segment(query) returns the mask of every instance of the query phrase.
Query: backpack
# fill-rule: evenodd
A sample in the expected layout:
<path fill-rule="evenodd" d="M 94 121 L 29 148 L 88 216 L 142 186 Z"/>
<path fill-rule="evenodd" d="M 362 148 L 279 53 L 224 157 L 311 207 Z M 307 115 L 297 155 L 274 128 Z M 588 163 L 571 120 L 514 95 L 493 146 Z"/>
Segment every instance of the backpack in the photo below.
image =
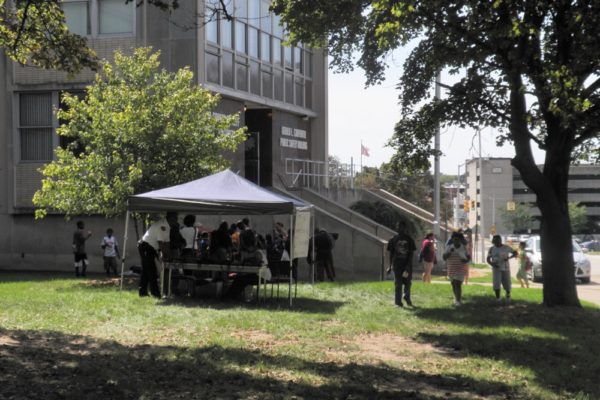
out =
<path fill-rule="evenodd" d="M 430 247 L 430 243 L 432 243 L 428 240 L 424 240 L 422 244 L 421 248 L 418 255 L 418 261 L 422 263 L 425 259 L 425 258 L 429 256 L 431 250 Z"/>

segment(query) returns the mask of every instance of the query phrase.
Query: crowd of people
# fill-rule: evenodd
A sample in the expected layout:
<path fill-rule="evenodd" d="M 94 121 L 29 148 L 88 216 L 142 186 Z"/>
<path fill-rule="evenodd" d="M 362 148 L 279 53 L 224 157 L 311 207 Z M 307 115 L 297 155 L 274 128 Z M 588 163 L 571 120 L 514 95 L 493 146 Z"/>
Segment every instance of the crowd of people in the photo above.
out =
<path fill-rule="evenodd" d="M 390 265 L 387 271 L 389 275 L 393 272 L 395 291 L 395 303 L 399 308 L 405 305 L 412 306 L 411 289 L 414 262 L 415 258 L 423 265 L 422 283 L 431 283 L 432 270 L 438 261 L 436 256 L 437 250 L 436 238 L 432 232 L 428 232 L 422 241 L 417 257 L 414 256 L 417 249 L 414 239 L 407 233 L 407 224 L 401 220 L 398 224 L 397 234 L 389 240 L 387 248 L 390 254 Z M 518 250 L 504 244 L 500 235 L 494 235 L 492 239 L 492 245 L 489 249 L 486 260 L 492 269 L 492 285 L 497 302 L 501 302 L 501 288 L 505 293 L 505 304 L 510 303 L 512 286 L 509 259 L 518 258 L 518 268 L 517 277 L 522 287 L 529 287 L 527 272 L 532 265 L 525 251 L 525 243 L 521 242 Z M 446 269 L 446 277 L 451 283 L 454 306 L 462 306 L 462 285 L 468 283 L 473 250 L 472 241 L 472 231 L 468 230 L 456 230 L 444 245 L 442 256 Z"/>

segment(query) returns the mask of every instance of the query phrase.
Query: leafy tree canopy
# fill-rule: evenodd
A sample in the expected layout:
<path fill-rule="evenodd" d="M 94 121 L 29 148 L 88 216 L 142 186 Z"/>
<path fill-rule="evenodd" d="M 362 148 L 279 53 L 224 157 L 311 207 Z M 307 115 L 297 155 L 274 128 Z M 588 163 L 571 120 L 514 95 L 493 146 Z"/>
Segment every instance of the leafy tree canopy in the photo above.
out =
<path fill-rule="evenodd" d="M 159 69 L 159 52 L 151 53 L 151 48 L 138 48 L 131 57 L 116 51 L 114 65 L 103 63 L 103 73 L 96 76 L 94 84 L 88 87 L 84 98 L 66 94 L 63 98 L 66 108 L 58 111 L 58 118 L 65 123 L 59 127 L 58 134 L 72 140 L 68 148 L 56 148 L 56 159 L 42 168 L 43 175 L 42 188 L 34 195 L 33 202 L 37 208 L 35 217 L 42 217 L 51 209 L 70 215 L 89 214 L 119 215 L 126 210 L 126 199 L 130 195 L 192 180 L 225 168 L 229 164 L 222 155 L 224 151 L 233 151 L 245 139 L 244 128 L 230 130 L 238 124 L 238 116 L 216 116 L 212 111 L 220 99 L 194 83 L 193 72 L 186 68 L 174 73 Z"/>
<path fill-rule="evenodd" d="M 586 226 L 588 221 L 587 212 L 587 207 L 576 202 L 569 202 L 569 214 L 571 223 L 572 231 L 575 233 L 580 233 Z"/>
<path fill-rule="evenodd" d="M 366 71 L 367 84 L 379 83 L 384 77 L 387 54 L 412 41 L 417 43 L 405 62 L 403 74 L 399 83 L 401 115 L 389 144 L 397 150 L 391 162 L 401 168 L 417 170 L 429 166 L 429 159 L 434 152 L 431 141 L 440 124 L 479 128 L 487 125 L 499 131 L 498 144 L 513 142 L 516 154 L 511 163 L 519 170 L 524 182 L 537 196 L 537 204 L 541 211 L 541 226 L 544 285 L 544 304 L 579 306 L 572 269 L 571 233 L 567 194 L 569 165 L 577 158 L 596 162 L 600 157 L 600 41 L 600 3 L 596 0 L 494 0 L 490 1 L 400 0 L 317 0 L 311 1 L 273 0 L 272 7 L 289 29 L 291 42 L 299 41 L 329 48 L 333 66 L 342 71 L 352 70 L 354 53 L 360 54 L 357 64 Z M 432 98 L 432 83 L 441 69 L 457 76 L 456 84 L 440 84 L 446 90 L 442 100 Z M 546 152 L 543 169 L 537 168 L 531 148 L 537 145 Z"/>
<path fill-rule="evenodd" d="M 532 215 L 528 204 L 517 203 L 514 210 L 509 210 L 505 207 L 499 207 L 498 209 L 501 221 L 506 228 L 514 233 L 526 232 L 533 227 L 532 226 L 534 219 Z"/>

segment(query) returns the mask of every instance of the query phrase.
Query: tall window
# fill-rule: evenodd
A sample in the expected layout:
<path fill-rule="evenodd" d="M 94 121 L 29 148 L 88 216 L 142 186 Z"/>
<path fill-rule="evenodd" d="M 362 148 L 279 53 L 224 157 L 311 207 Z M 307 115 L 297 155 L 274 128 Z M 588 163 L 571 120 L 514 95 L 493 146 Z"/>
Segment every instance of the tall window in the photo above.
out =
<path fill-rule="evenodd" d="M 70 32 L 82 36 L 86 36 L 91 34 L 91 28 L 89 11 L 89 2 L 86 0 L 81 1 L 65 1 L 62 6 L 65 17 L 66 23 L 69 28 Z"/>
<path fill-rule="evenodd" d="M 48 92 L 44 93 L 20 94 L 19 99 L 19 123 L 20 145 L 20 157 L 21 161 L 48 161 L 52 160 L 53 150 L 52 139 L 53 133 L 52 118 L 52 93 Z"/>
<path fill-rule="evenodd" d="M 127 3 L 122 0 L 99 0 L 98 8 L 99 18 L 99 34 L 133 33 L 133 16 L 134 10 L 131 2 Z"/>

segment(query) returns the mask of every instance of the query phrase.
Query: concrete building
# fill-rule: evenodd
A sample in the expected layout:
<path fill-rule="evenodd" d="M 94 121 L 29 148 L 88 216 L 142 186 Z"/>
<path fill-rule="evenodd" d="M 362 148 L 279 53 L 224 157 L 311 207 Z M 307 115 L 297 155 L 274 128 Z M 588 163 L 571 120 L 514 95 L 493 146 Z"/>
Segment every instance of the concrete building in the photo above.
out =
<path fill-rule="evenodd" d="M 291 175 L 285 164 L 292 160 L 306 160 L 317 163 L 326 163 L 328 146 L 327 117 L 327 58 L 323 50 L 301 45 L 292 47 L 283 46 L 284 32 L 277 17 L 268 12 L 269 0 L 237 0 L 229 2 L 234 20 L 229 22 L 220 15 L 203 23 L 200 16 L 204 14 L 206 3 L 201 0 L 180 2 L 180 8 L 171 13 L 164 12 L 144 1 L 127 3 L 123 0 L 64 0 L 64 8 L 68 26 L 75 33 L 85 36 L 101 58 L 111 59 L 114 50 L 119 49 L 128 54 L 137 46 L 150 46 L 161 51 L 162 66 L 172 72 L 187 65 L 194 72 L 197 83 L 223 96 L 216 112 L 224 114 L 240 112 L 240 124 L 248 126 L 249 140 L 238 149 L 232 160 L 233 170 L 264 186 L 277 186 Z M 64 144 L 55 132 L 59 123 L 53 111 L 61 106 L 61 92 L 80 92 L 92 81 L 94 74 L 89 70 L 72 77 L 63 72 L 18 65 L 2 56 L 0 62 L 0 121 L 0 212 L 0 268 L 45 269 L 69 269 L 71 265 L 70 242 L 75 223 L 66 223 L 62 215 L 51 215 L 40 221 L 34 220 L 32 197 L 41 184 L 40 168 L 53 158 L 53 149 Z M 103 231 L 109 226 L 118 227 L 122 221 L 86 217 L 87 225 L 97 234 L 91 240 L 99 242 Z"/>
<path fill-rule="evenodd" d="M 484 158 L 468 160 L 466 166 L 467 200 L 475 205 L 469 209 L 469 225 L 487 234 L 495 232 L 502 234 L 512 233 L 504 226 L 500 217 L 501 208 L 506 210 L 510 203 L 529 205 L 531 214 L 536 220 L 533 225 L 532 231 L 539 229 L 540 210 L 535 206 L 536 196 L 523 182 L 518 171 L 510 165 L 510 158 Z M 570 168 L 568 200 L 586 206 L 589 221 L 600 230 L 600 165 L 575 165 Z"/>

